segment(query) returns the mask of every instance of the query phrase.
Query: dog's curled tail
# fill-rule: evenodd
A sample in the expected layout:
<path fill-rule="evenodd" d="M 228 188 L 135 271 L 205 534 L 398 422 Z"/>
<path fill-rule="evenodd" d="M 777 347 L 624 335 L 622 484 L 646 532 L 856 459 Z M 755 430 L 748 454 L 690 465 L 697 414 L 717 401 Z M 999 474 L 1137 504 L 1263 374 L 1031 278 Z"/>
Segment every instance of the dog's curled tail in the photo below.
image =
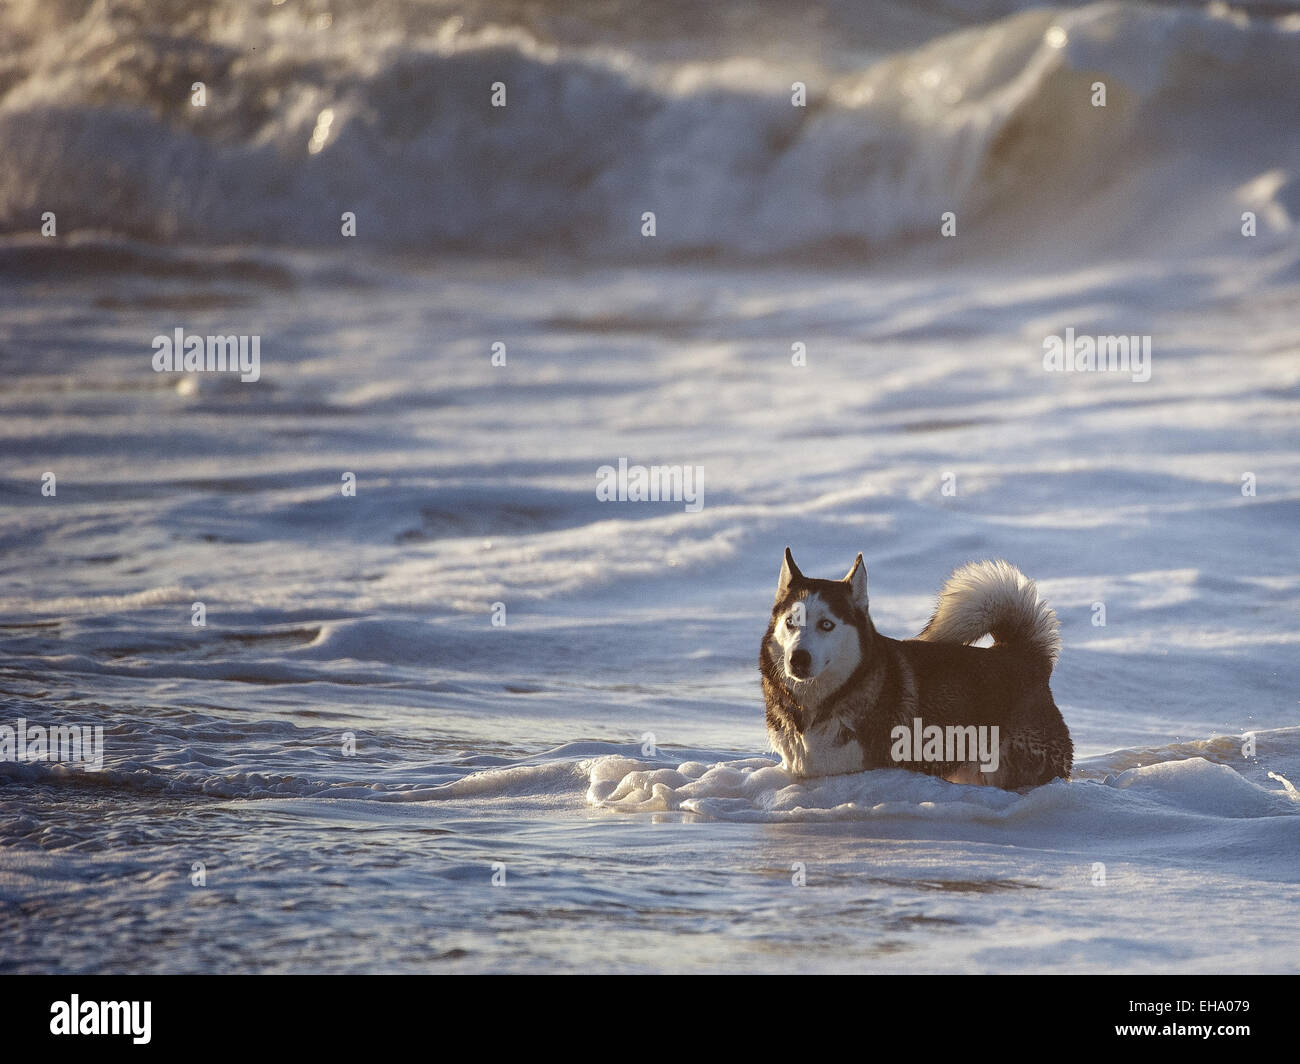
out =
<path fill-rule="evenodd" d="M 973 562 L 958 568 L 943 585 L 934 614 L 916 639 L 945 643 L 970 644 L 989 633 L 997 644 L 1020 649 L 1041 659 L 1050 673 L 1058 658 L 1061 647 L 1058 619 L 1053 609 L 1039 598 L 1035 583 L 1005 560 Z"/>

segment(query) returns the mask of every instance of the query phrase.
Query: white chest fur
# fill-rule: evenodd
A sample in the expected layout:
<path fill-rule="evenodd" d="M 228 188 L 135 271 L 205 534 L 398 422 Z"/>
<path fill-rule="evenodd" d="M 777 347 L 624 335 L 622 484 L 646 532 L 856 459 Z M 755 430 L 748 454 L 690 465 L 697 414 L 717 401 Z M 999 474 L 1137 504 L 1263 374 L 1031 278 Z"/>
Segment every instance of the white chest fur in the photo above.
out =
<path fill-rule="evenodd" d="M 864 770 L 864 752 L 856 737 L 842 743 L 844 728 L 837 719 L 831 719 L 799 734 L 783 733 L 773 736 L 772 747 L 782 758 L 783 767 L 794 776 L 825 776 L 859 772 Z"/>

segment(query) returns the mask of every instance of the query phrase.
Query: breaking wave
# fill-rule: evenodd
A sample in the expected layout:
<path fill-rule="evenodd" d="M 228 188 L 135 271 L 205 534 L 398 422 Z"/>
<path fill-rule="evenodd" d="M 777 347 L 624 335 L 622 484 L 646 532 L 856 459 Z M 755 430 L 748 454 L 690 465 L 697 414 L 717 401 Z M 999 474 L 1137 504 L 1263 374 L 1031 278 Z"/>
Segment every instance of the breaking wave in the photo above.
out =
<path fill-rule="evenodd" d="M 29 0 L 0 12 L 0 33 L 17 43 L 0 74 L 0 232 L 30 235 L 53 210 L 62 234 L 108 233 L 117 237 L 221 245 L 338 246 L 342 212 L 356 212 L 358 244 L 382 249 L 565 252 L 608 257 L 871 255 L 918 234 L 938 235 L 941 213 L 954 211 L 960 233 L 986 249 L 1065 241 L 1074 250 L 1235 238 L 1243 208 L 1257 211 L 1261 234 L 1288 232 L 1300 211 L 1300 151 L 1292 119 L 1300 108 L 1300 15 L 1247 14 L 1221 5 L 1194 7 L 1094 4 L 1070 10 L 1032 10 L 979 21 L 1016 5 L 980 3 L 889 11 L 894 36 L 880 38 L 880 18 L 833 24 L 783 58 L 773 39 L 742 39 L 743 6 L 709 5 L 714 20 L 672 32 L 671 8 L 657 34 L 619 33 L 613 24 L 637 14 L 631 3 L 606 14 L 579 4 L 568 21 L 531 19 L 510 5 L 338 4 L 331 15 L 292 1 L 249 14 L 242 4 L 46 3 Z M 645 211 L 656 213 L 655 239 L 640 235 Z M 806 107 L 791 106 L 794 82 L 806 85 Z M 759 26 L 778 9 L 759 6 L 747 21 Z M 506 107 L 491 106 L 496 83 L 505 86 Z M 1106 85 L 1105 107 L 1091 102 L 1098 81 Z M 192 103 L 197 82 L 204 83 L 204 107 Z"/>

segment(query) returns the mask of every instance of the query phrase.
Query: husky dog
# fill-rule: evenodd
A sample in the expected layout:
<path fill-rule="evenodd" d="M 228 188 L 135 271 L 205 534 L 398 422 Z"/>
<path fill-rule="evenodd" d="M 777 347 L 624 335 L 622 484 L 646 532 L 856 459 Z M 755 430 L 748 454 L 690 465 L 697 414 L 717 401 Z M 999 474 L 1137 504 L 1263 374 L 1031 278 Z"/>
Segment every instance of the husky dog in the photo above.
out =
<path fill-rule="evenodd" d="M 834 775 L 884 767 L 903 767 L 962 783 L 981 783 L 1015 790 L 1071 775 L 1073 742 L 1049 688 L 1049 678 L 1061 649 L 1055 612 L 1038 598 L 1034 583 L 1005 561 L 981 561 L 958 568 L 943 586 L 932 618 L 916 639 L 898 640 L 878 634 L 868 615 L 867 577 L 861 553 L 843 580 L 808 579 L 800 572 L 787 546 L 770 621 L 762 643 L 759 659 L 770 743 L 788 772 L 800 776 Z M 988 633 L 996 640 L 990 648 L 968 646 Z"/>

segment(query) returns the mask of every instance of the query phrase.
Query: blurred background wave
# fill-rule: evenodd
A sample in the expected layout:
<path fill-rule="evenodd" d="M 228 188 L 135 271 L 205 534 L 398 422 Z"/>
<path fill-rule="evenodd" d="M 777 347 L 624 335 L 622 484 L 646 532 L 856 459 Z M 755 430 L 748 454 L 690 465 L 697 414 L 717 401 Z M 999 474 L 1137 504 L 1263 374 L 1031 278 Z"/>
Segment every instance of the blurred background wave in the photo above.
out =
<path fill-rule="evenodd" d="M 958 214 L 964 254 L 1097 253 L 1199 250 L 1238 235 L 1237 200 L 1257 211 L 1262 236 L 1287 234 L 1299 215 L 1300 15 L 1292 4 L 1097 4 L 1030 11 L 1017 1 L 820 3 L 585 0 L 581 3 L 298 0 L 193 4 L 185 0 L 16 0 L 0 8 L 0 233 L 35 233 L 43 211 L 56 211 L 62 230 L 191 243 L 315 246 L 338 243 L 341 212 L 355 211 L 363 242 L 389 249 L 753 260 L 898 254 L 918 233 L 935 234 L 942 211 Z M 657 213 L 657 240 L 640 238 L 641 212 Z M 1106 107 L 1081 106 L 1098 80 L 1106 85 Z M 495 82 L 506 85 L 506 107 L 491 106 Z M 806 85 L 806 107 L 791 105 L 794 83 Z M 193 105 L 193 83 L 205 84 L 206 106 Z"/>

